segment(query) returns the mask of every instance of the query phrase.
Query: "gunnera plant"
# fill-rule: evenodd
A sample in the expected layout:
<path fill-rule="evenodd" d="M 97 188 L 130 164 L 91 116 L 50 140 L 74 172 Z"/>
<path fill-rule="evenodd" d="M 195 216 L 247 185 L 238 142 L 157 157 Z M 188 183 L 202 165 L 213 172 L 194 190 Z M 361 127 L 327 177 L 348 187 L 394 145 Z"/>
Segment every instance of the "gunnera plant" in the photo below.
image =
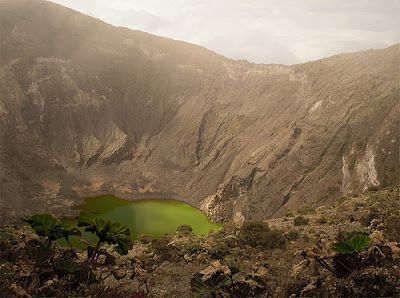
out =
<path fill-rule="evenodd" d="M 124 255 L 132 248 L 132 242 L 130 236 L 130 231 L 127 227 L 120 223 L 107 220 L 95 217 L 95 218 L 90 217 L 87 213 L 81 213 L 78 217 L 78 226 L 85 227 L 85 231 L 87 231 L 95 234 L 99 239 L 94 252 L 92 255 L 92 260 L 94 260 L 94 266 L 96 266 L 97 260 L 99 256 L 99 249 L 101 244 L 105 242 L 109 244 L 114 244 L 116 245 L 115 249 L 119 254 Z"/>
<path fill-rule="evenodd" d="M 53 215 L 48 213 L 39 213 L 25 219 L 24 220 L 31 225 L 33 229 L 39 236 L 48 238 L 48 246 L 50 246 L 52 242 L 58 239 L 63 238 L 65 239 L 70 248 L 71 252 L 75 255 L 74 249 L 72 244 L 69 239 L 69 236 L 74 235 L 80 236 L 81 234 L 77 227 L 75 222 L 71 222 L 66 220 L 61 220 L 57 218 Z"/>
<path fill-rule="evenodd" d="M 360 252 L 362 251 L 370 245 L 370 238 L 367 236 L 362 234 L 358 234 L 354 236 L 350 239 L 350 240 L 342 242 L 335 243 L 334 245 L 334 249 L 336 252 L 345 254 L 348 253 Z"/>
<path fill-rule="evenodd" d="M 355 270 L 360 270 L 363 265 L 363 261 L 359 254 L 359 253 L 367 248 L 370 244 L 370 239 L 367 235 L 359 234 L 354 236 L 348 241 L 338 242 L 333 245 L 334 250 L 338 253 L 333 257 L 333 261 L 336 271 L 339 276 L 346 276 L 351 273 Z"/>

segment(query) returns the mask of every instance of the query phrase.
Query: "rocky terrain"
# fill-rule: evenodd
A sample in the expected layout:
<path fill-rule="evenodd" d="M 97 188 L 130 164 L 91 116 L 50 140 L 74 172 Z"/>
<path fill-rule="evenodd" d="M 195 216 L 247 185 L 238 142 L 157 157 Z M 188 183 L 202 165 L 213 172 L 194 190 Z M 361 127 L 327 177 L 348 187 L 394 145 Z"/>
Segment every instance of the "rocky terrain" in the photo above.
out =
<path fill-rule="evenodd" d="M 0 127 L 1 223 L 7 223 L 45 209 L 60 215 L 71 213 L 70 207 L 84 197 L 108 193 L 130 199 L 145 197 L 175 198 L 199 207 L 216 220 L 264 219 L 283 215 L 305 205 L 318 206 L 377 187 L 395 186 L 399 180 L 399 44 L 386 49 L 343 54 L 299 65 L 260 65 L 228 59 L 201 47 L 111 25 L 47 1 L 0 0 Z"/>
<path fill-rule="evenodd" d="M 71 256 L 68 249 L 55 246 L 47 248 L 45 239 L 40 239 L 29 226 L 9 226 L 0 228 L 0 291 L 4 297 L 302 297 L 398 297 L 400 293 L 400 230 L 400 202 L 397 188 L 388 188 L 375 192 L 368 192 L 360 197 L 342 198 L 331 205 L 326 205 L 316 208 L 305 206 L 296 213 L 289 213 L 280 218 L 247 222 L 241 227 L 227 222 L 223 228 L 203 236 L 193 235 L 189 226 L 180 226 L 175 234 L 156 239 L 142 235 L 125 255 L 121 256 L 109 245 L 103 245 L 96 267 L 88 259 L 88 250 L 78 250 L 76 256 Z M 350 248 L 343 252 L 335 251 L 335 244 L 352 239 L 357 235 L 369 241 L 357 249 Z"/>

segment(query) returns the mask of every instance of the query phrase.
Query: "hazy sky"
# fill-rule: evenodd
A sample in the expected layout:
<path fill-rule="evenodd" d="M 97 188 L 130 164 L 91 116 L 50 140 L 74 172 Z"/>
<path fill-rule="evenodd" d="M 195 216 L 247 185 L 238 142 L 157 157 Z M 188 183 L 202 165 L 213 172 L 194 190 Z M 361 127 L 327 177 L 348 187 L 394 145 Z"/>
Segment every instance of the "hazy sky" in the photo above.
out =
<path fill-rule="evenodd" d="M 400 0 L 177 0 L 171 1 L 155 0 L 51 0 L 58 3 L 117 26 L 122 26 L 201 45 L 230 58 L 247 60 L 259 63 L 274 63 L 291 64 L 309 61 L 340 53 L 375 48 L 382 48 L 400 42 Z"/>

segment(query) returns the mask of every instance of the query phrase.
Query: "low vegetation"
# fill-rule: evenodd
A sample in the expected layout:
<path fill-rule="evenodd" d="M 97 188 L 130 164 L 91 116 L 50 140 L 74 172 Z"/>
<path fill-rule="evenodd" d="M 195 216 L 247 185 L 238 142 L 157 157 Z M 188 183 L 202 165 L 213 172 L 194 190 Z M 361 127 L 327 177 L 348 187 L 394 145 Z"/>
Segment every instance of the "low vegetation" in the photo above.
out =
<path fill-rule="evenodd" d="M 309 219 L 301 215 L 300 215 L 294 218 L 294 224 L 295 226 L 306 225 L 309 223 Z"/>
<path fill-rule="evenodd" d="M 278 230 L 271 230 L 266 222 L 258 221 L 251 221 L 249 222 L 245 222 L 240 229 L 239 240 L 242 244 L 248 245 L 252 247 L 258 247 L 266 249 L 285 248 L 286 244 L 286 240 L 282 232 Z"/>
<path fill-rule="evenodd" d="M 282 218 L 265 221 L 249 221 L 240 226 L 228 222 L 220 229 L 205 235 L 194 235 L 190 226 L 180 226 L 174 235 L 165 235 L 156 239 L 142 234 L 132 244 L 128 229 L 120 224 L 97 218 L 93 215 L 83 214 L 66 226 L 62 221 L 49 214 L 38 214 L 26 219 L 29 225 L 0 227 L 1 259 L 0 263 L 1 293 L 7 297 L 67 297 L 93 296 L 97 297 L 331 297 L 400 296 L 400 246 L 398 241 L 399 197 L 394 189 L 382 189 L 377 192 L 370 192 L 363 196 L 347 199 L 332 206 L 323 206 L 289 220 Z M 59 247 L 55 241 L 84 229 L 97 235 L 99 240 L 94 244 L 82 241 L 87 246 L 84 250 Z M 378 214 L 367 226 L 364 220 L 372 211 Z M 306 224 L 297 225 L 295 220 L 300 217 L 307 220 Z"/>

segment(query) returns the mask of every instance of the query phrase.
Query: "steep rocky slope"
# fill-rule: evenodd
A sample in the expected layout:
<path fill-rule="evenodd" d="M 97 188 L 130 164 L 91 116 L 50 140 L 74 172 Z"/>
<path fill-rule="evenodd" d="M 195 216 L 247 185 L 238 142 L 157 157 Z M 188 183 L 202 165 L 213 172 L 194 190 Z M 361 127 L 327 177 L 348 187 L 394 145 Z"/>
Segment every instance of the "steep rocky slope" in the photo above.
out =
<path fill-rule="evenodd" d="M 215 219 L 266 218 L 285 213 L 304 204 L 321 204 L 339 197 L 361 192 L 372 186 L 385 186 L 398 184 L 399 163 L 399 44 L 386 49 L 339 55 L 309 63 L 291 66 L 275 65 L 259 65 L 227 59 L 202 47 L 113 26 L 47 1 L 0 0 L 1 54 L 0 58 L 1 188 L 1 213 L 3 222 L 44 209 L 63 214 L 82 197 L 103 193 L 111 193 L 125 198 L 154 197 L 169 197 L 185 201 L 202 208 Z"/>

